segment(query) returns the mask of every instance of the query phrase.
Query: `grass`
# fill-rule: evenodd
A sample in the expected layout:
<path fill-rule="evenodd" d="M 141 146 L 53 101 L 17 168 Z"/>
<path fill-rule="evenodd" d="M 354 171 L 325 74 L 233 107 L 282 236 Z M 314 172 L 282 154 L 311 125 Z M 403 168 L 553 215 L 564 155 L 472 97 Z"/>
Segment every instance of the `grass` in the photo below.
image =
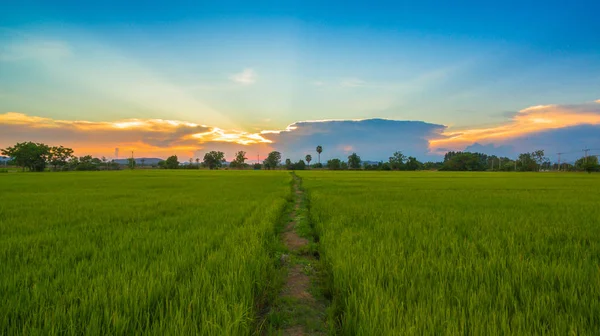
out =
<path fill-rule="evenodd" d="M 309 196 L 310 218 L 320 238 L 321 261 L 328 272 L 325 289 L 333 299 L 333 316 L 329 322 L 337 325 L 339 334 L 350 335 L 455 334 L 495 335 L 514 334 L 550 334 L 554 335 L 599 334 L 600 328 L 600 176 L 592 174 L 515 173 L 369 172 L 306 172 L 298 173 Z"/>
<path fill-rule="evenodd" d="M 6 174 L 0 177 L 0 322 L 0 334 L 59 334 L 74 335 L 173 334 L 246 335 L 256 331 L 256 317 L 261 304 L 275 294 L 278 273 L 273 250 L 279 243 L 275 225 L 279 221 L 290 195 L 290 176 L 283 172 L 124 171 L 108 172 Z"/>
<path fill-rule="evenodd" d="M 292 206 L 291 176 L 286 172 L 244 171 L 145 171 L 0 174 L 0 335 L 24 334 L 109 335 L 138 334 L 246 335 L 272 331 L 291 325 L 303 325 L 309 330 L 350 335 L 455 334 L 541 334 L 558 335 L 599 334 L 600 325 L 600 174 L 400 172 L 350 172 L 298 171 L 305 194 L 294 218 L 287 218 Z M 289 260 L 303 266 L 303 272 L 317 280 L 310 289 L 320 306 L 310 310 L 291 299 L 278 298 L 284 275 L 279 256 L 286 252 L 278 236 L 282 226 L 291 219 L 298 221 L 297 232 L 311 241 L 308 246 Z M 262 307 L 268 302 L 278 307 L 262 317 Z M 301 259 L 318 253 L 320 259 Z M 325 329 L 318 321 L 328 318 Z M 331 308 L 323 307 L 331 298 Z"/>

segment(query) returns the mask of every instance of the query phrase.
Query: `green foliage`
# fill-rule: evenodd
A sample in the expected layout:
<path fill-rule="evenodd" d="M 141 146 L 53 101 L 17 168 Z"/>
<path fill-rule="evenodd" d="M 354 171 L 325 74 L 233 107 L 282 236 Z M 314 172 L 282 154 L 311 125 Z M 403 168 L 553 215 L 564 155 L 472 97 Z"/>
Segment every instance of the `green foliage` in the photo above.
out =
<path fill-rule="evenodd" d="M 94 161 L 94 159 L 91 155 L 87 155 L 78 158 L 76 157 L 72 157 L 68 164 L 70 169 L 72 170 L 81 171 L 92 171 L 99 170 L 99 164 Z"/>
<path fill-rule="evenodd" d="M 263 161 L 263 165 L 265 169 L 274 169 L 278 167 L 281 161 L 281 153 L 277 151 L 273 151 L 269 153 L 267 158 Z"/>
<path fill-rule="evenodd" d="M 306 168 L 306 163 L 302 160 L 297 161 L 299 162 L 292 163 L 291 160 L 287 159 L 286 160 L 286 169 L 289 170 L 305 170 Z"/>
<path fill-rule="evenodd" d="M 347 164 L 348 168 L 353 169 L 360 169 L 361 167 L 361 158 L 356 153 L 352 153 L 349 157 L 348 155 L 348 162 Z"/>
<path fill-rule="evenodd" d="M 211 151 L 207 153 L 204 156 L 203 162 L 205 166 L 212 170 L 215 169 L 222 167 L 222 166 L 225 161 L 225 156 L 224 152 L 218 151 Z"/>
<path fill-rule="evenodd" d="M 406 161 L 406 157 L 402 152 L 398 151 L 396 151 L 389 159 L 390 168 L 394 170 L 404 170 L 404 162 Z"/>
<path fill-rule="evenodd" d="M 340 335 L 542 335 L 597 334 L 600 314 L 600 272 L 600 227 L 597 223 L 600 215 L 600 176 L 576 174 L 528 174 L 500 173 L 496 174 L 428 172 L 393 174 L 370 174 L 362 172 L 339 173 L 324 171 L 306 171 L 298 173 L 309 196 L 310 219 L 319 235 L 320 255 L 328 276 L 326 290 L 334 299 L 329 323 L 338 326 Z"/>
<path fill-rule="evenodd" d="M 330 170 L 339 170 L 342 168 L 341 163 L 342 163 L 340 159 L 335 158 L 327 161 L 327 168 Z"/>
<path fill-rule="evenodd" d="M 422 168 L 425 170 L 437 170 L 441 169 L 444 165 L 444 163 L 442 162 L 435 162 L 429 161 L 424 163 Z"/>
<path fill-rule="evenodd" d="M 51 151 L 50 147 L 42 143 L 26 142 L 18 143 L 14 146 L 5 148 L 0 151 L 1 154 L 11 157 L 16 165 L 23 168 L 23 170 L 27 169 L 32 172 L 39 172 L 44 171 L 48 160 L 51 155 Z"/>
<path fill-rule="evenodd" d="M 232 168 L 236 168 L 241 169 L 247 166 L 247 164 L 245 164 L 245 160 L 247 160 L 246 153 L 245 151 L 238 151 L 235 156 L 234 160 L 230 163 L 230 167 Z"/>
<path fill-rule="evenodd" d="M 179 168 L 179 164 L 178 157 L 175 155 L 168 157 L 167 160 L 159 162 L 159 167 L 165 169 L 177 169 Z"/>
<path fill-rule="evenodd" d="M 305 156 L 305 160 L 307 165 L 310 166 L 310 162 L 312 161 L 312 156 L 309 154 Z"/>
<path fill-rule="evenodd" d="M 575 168 L 578 170 L 582 171 L 586 171 L 590 173 L 600 171 L 600 167 L 599 163 L 598 158 L 597 156 L 590 156 L 586 157 L 583 157 L 579 159 L 575 162 Z"/>
<path fill-rule="evenodd" d="M 249 335 L 255 332 L 255 320 L 262 300 L 273 292 L 273 282 L 278 276 L 272 251 L 279 240 L 273 225 L 278 222 L 290 193 L 290 176 L 278 173 L 138 170 L 111 173 L 29 174 L 6 174 L 0 177 L 1 190 L 0 215 L 0 334 L 132 335 Z"/>
<path fill-rule="evenodd" d="M 364 170 L 379 170 L 388 171 L 392 170 L 392 165 L 388 162 L 378 162 L 375 164 L 365 163 L 363 166 Z"/>
<path fill-rule="evenodd" d="M 74 151 L 70 148 L 68 148 L 61 146 L 56 147 L 51 147 L 50 150 L 49 163 L 53 166 L 53 170 L 62 170 L 67 166 L 68 162 L 73 156 Z"/>
<path fill-rule="evenodd" d="M 487 155 L 481 153 L 461 152 L 449 152 L 445 154 L 443 166 L 440 170 L 449 171 L 484 171 L 488 169 L 487 159 Z"/>
<path fill-rule="evenodd" d="M 404 169 L 408 171 L 414 171 L 422 169 L 423 164 L 414 157 L 410 156 L 409 156 L 405 165 Z"/>
<path fill-rule="evenodd" d="M 136 162 L 134 158 L 128 158 L 128 168 L 134 170 L 136 166 Z"/>

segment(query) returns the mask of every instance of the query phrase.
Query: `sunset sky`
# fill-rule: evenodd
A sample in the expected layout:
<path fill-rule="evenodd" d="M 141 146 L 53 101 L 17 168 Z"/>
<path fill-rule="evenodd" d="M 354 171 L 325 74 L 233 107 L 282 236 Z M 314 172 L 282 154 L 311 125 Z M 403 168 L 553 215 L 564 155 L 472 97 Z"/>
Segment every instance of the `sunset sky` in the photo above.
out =
<path fill-rule="evenodd" d="M 206 150 L 224 150 L 230 159 L 236 150 L 246 150 L 251 159 L 277 149 L 286 157 L 298 159 L 313 153 L 315 145 L 324 145 L 323 159 L 345 156 L 354 151 L 367 160 L 384 160 L 397 149 L 425 160 L 438 158 L 447 150 L 476 150 L 511 156 L 541 147 L 552 157 L 555 153 L 600 147 L 600 3 L 589 1 L 507 1 L 415 2 L 229 1 L 36 1 L 3 1 L 0 12 L 0 148 L 29 140 L 75 148 L 78 155 L 114 156 L 114 148 L 148 157 L 165 157 L 176 153 L 183 159 L 201 157 Z"/>

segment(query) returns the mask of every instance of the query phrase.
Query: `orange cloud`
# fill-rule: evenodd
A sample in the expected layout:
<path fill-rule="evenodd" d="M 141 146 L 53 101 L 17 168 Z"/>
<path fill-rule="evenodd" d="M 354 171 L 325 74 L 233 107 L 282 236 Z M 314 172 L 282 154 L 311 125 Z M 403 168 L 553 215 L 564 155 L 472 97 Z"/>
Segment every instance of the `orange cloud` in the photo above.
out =
<path fill-rule="evenodd" d="M 158 119 L 129 119 L 110 122 L 72 121 L 46 118 L 26 115 L 21 113 L 10 112 L 0 115 L 0 147 L 5 147 L 17 141 L 37 141 L 52 144 L 60 144 L 71 147 L 79 154 L 108 155 L 112 154 L 115 148 L 120 148 L 124 152 L 134 151 L 137 156 L 166 156 L 174 154 L 185 156 L 197 155 L 199 150 L 220 143 L 227 143 L 238 146 L 241 150 L 254 145 L 264 150 L 272 141 L 259 134 L 235 130 L 224 130 L 219 128 L 182 121 Z"/>
<path fill-rule="evenodd" d="M 460 130 L 447 130 L 441 133 L 442 138 L 430 140 L 430 148 L 434 153 L 438 148 L 447 149 L 461 149 L 476 142 L 481 143 L 500 143 L 506 140 L 515 138 L 542 131 L 567 127 L 585 124 L 600 124 L 600 106 L 594 103 L 600 103 L 597 101 L 593 103 L 576 105 L 541 105 L 529 107 L 520 111 L 513 117 L 511 121 L 505 124 L 492 127 L 466 129 Z"/>

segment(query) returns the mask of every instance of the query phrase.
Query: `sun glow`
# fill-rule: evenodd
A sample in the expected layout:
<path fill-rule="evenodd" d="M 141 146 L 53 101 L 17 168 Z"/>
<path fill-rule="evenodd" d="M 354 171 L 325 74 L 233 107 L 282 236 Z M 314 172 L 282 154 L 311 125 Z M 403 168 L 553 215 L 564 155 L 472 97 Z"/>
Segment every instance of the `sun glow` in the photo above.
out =
<path fill-rule="evenodd" d="M 567 127 L 585 124 L 600 124 L 600 115 L 594 109 L 586 110 L 573 110 L 568 107 L 564 107 L 556 105 L 537 105 L 522 110 L 508 123 L 494 127 L 478 128 L 459 130 L 449 130 L 440 134 L 442 138 L 430 140 L 430 150 L 436 153 L 438 148 L 451 149 L 459 149 L 476 142 L 500 142 L 504 140 L 524 136 L 528 134 L 547 130 Z"/>

